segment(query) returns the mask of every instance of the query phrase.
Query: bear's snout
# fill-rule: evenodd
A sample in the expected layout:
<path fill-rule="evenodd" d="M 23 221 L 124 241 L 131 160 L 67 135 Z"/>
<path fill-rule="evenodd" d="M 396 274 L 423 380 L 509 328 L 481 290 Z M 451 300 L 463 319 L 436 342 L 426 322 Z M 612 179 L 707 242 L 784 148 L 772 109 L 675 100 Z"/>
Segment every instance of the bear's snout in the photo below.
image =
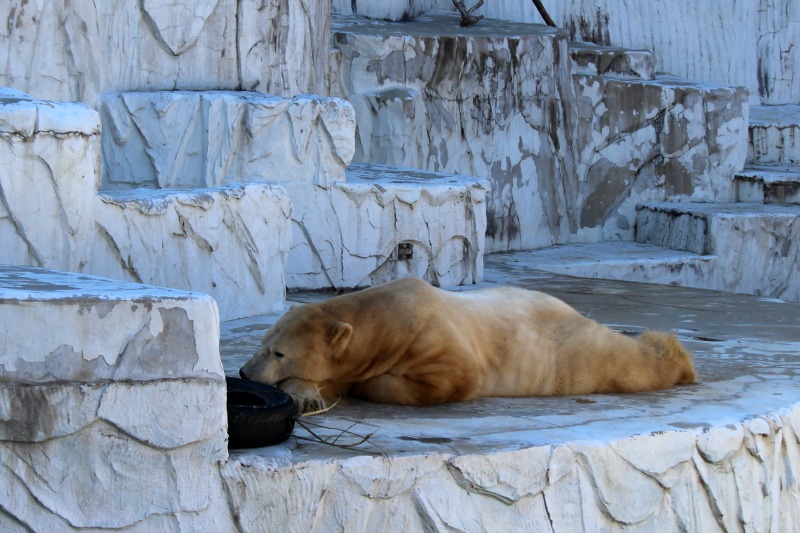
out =
<path fill-rule="evenodd" d="M 249 377 L 244 373 L 243 368 L 239 370 L 239 374 L 241 378 L 245 380 L 249 380 Z"/>

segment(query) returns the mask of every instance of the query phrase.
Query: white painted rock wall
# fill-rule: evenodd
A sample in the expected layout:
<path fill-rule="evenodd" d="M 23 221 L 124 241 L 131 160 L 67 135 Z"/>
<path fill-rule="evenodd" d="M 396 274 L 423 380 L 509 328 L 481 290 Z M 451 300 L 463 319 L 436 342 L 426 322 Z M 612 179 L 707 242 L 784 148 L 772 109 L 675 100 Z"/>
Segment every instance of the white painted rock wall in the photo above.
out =
<path fill-rule="evenodd" d="M 81 270 L 86 263 L 93 230 L 94 196 L 100 181 L 100 119 L 96 112 L 83 104 L 40 101 L 13 89 L 0 88 L 0 244 L 0 263 L 24 264 L 75 271 Z"/>
<path fill-rule="evenodd" d="M 284 267 L 291 242 L 290 223 L 291 203 L 287 194 L 280 186 L 263 183 L 250 183 L 207 189 L 177 190 L 147 190 L 107 192 L 97 195 L 94 243 L 90 265 L 86 270 L 94 274 L 141 283 L 201 292 L 211 295 L 219 304 L 222 321 L 274 312 L 283 309 L 285 298 Z"/>
<path fill-rule="evenodd" d="M 0 257 L 0 263 L 46 267 L 202 292 L 215 296 L 226 320 L 270 312 L 284 308 L 284 265 L 290 242 L 290 199 L 278 185 L 264 183 L 203 189 L 203 178 L 221 182 L 212 170 L 261 171 L 251 149 L 232 162 L 236 139 L 247 148 L 247 136 L 260 133 L 265 125 L 277 120 L 278 128 L 296 126 L 297 136 L 278 136 L 275 128 L 270 129 L 286 176 L 307 180 L 344 179 L 344 164 L 340 158 L 352 153 L 352 139 L 330 135 L 325 127 L 338 128 L 337 119 L 352 128 L 352 109 L 344 102 L 331 99 L 263 97 L 266 104 L 249 109 L 238 98 L 213 92 L 204 99 L 195 93 L 184 94 L 182 99 L 196 104 L 188 118 L 174 102 L 181 101 L 181 92 L 145 109 L 171 118 L 169 108 L 180 120 L 169 123 L 173 128 L 159 129 L 160 122 L 132 124 L 129 116 L 116 117 L 127 126 L 128 152 L 105 153 L 122 168 L 133 185 L 156 185 L 159 175 L 166 185 L 179 186 L 188 175 L 198 181 L 193 191 L 143 189 L 97 193 L 100 185 L 100 116 L 84 104 L 38 100 L 12 89 L 0 90 Z M 204 146 L 188 146 L 212 116 L 221 125 Z M 327 158 L 328 165 L 306 166 L 300 159 Z M 253 177 L 237 175 L 237 181 L 265 181 L 263 171 Z M 172 141 L 182 133 L 185 137 L 174 152 Z M 235 118 L 234 127 L 224 128 L 225 117 Z M 148 181 L 135 172 L 156 172 Z M 152 133 L 147 139 L 133 134 L 139 130 Z M 206 115 L 196 111 L 205 102 Z"/>
<path fill-rule="evenodd" d="M 293 202 L 293 245 L 288 256 L 286 286 L 291 289 L 348 288 L 363 287 L 398 277 L 413 276 L 446 286 L 478 282 L 481 278 L 485 228 L 485 201 L 488 185 L 472 178 L 383 169 L 344 171 L 354 154 L 355 122 L 353 107 L 344 100 L 303 95 L 291 99 L 253 93 L 223 92 L 155 92 L 111 94 L 104 98 L 105 141 L 105 188 L 123 190 L 137 187 L 186 188 L 275 179 L 284 186 Z M 131 210 L 129 225 L 157 224 L 159 229 L 131 232 L 119 221 L 129 210 L 112 212 L 105 209 L 101 226 L 118 228 L 113 231 L 100 230 L 115 244 L 103 246 L 105 273 L 150 283 L 207 291 L 218 298 L 226 320 L 278 310 L 262 306 L 256 313 L 253 298 L 263 297 L 265 283 L 276 284 L 283 277 L 273 274 L 241 286 L 217 287 L 207 285 L 225 277 L 186 265 L 176 281 L 173 269 L 160 269 L 151 249 L 174 248 L 175 235 L 183 236 L 180 220 L 194 220 L 185 212 L 177 222 L 156 222 Z M 192 263 L 191 254 L 208 257 L 202 263 L 220 263 L 202 247 L 175 255 L 172 264 Z M 409 262 L 397 262 L 395 249 L 403 240 L 416 244 L 416 258 Z M 280 209 L 273 215 L 260 214 L 256 208 L 237 208 L 243 221 L 280 218 Z M 266 235 L 245 249 L 282 250 L 284 237 L 272 243 Z M 241 257 L 231 249 L 224 262 L 246 264 L 254 258 Z M 149 275 L 140 276 L 133 264 L 139 256 Z M 174 205 L 197 204 L 196 200 L 182 200 Z"/>
<path fill-rule="evenodd" d="M 352 107 L 343 100 L 306 95 L 287 98 L 253 92 L 171 91 L 162 92 L 113 93 L 103 97 L 103 116 L 104 189 L 122 189 L 134 187 L 167 188 L 213 187 L 242 180 L 243 176 L 252 176 L 259 180 L 329 184 L 344 179 L 344 169 L 352 160 L 355 125 Z"/>
<path fill-rule="evenodd" d="M 654 203 L 641 205 L 637 220 L 637 241 L 704 254 L 716 255 L 716 266 L 700 286 L 712 289 L 777 298 L 792 302 L 800 302 L 800 272 L 797 268 L 797 259 L 800 255 L 798 240 L 800 233 L 800 207 L 792 205 L 734 203 L 720 204 L 694 203 Z"/>
<path fill-rule="evenodd" d="M 438 286 L 454 286 L 477 283 L 482 280 L 486 221 L 486 198 L 490 191 L 488 182 L 466 176 L 456 176 L 374 165 L 352 165 L 347 172 L 347 181 L 328 186 L 295 184 L 285 185 L 293 198 L 293 244 L 287 260 L 287 288 L 292 289 L 332 289 L 365 287 L 407 276 L 423 279 Z M 400 243 L 412 243 L 413 259 L 398 261 L 397 248 Z"/>
<path fill-rule="evenodd" d="M 3 485 L 0 495 L 0 528 L 4 530 L 66 531 L 87 528 L 109 529 L 170 530 L 177 524 L 191 530 L 230 531 L 233 526 L 216 466 L 227 459 L 226 439 L 225 387 L 219 353 L 218 313 L 214 302 L 209 296 L 26 267 L 0 266 L 0 322 L 10 326 L 0 330 L 0 457 Z"/>
<path fill-rule="evenodd" d="M 572 91 L 565 34 L 541 27 L 486 21 L 470 28 L 459 28 L 457 16 L 439 14 L 422 17 L 412 22 L 391 24 L 348 19 L 334 23 L 334 44 L 342 53 L 342 92 L 354 104 L 359 130 L 355 161 L 399 166 L 475 176 L 490 180 L 493 192 L 487 206 L 487 251 L 540 247 L 564 240 L 568 234 L 561 220 L 569 191 L 564 190 L 574 164 L 562 118 L 570 113 Z"/>
<path fill-rule="evenodd" d="M 753 103 L 761 102 L 767 104 L 800 103 L 800 85 L 798 41 L 800 34 L 800 0 L 733 0 L 721 5 L 700 0 L 655 0 L 642 5 L 639 1 L 621 0 L 543 0 L 543 4 L 558 26 L 567 30 L 573 40 L 617 45 L 635 49 L 654 50 L 659 60 L 659 70 L 691 79 L 747 87 Z M 532 3 L 513 0 L 489 0 L 476 12 L 494 18 L 525 22 L 544 23 Z M 438 0 L 437 6 L 452 9 L 450 0 Z"/>
<path fill-rule="evenodd" d="M 20 3 L 4 2 L 0 7 L 0 17 L 7 31 L 0 33 L 0 85 L 8 85 L 45 99 L 80 101 L 99 109 L 100 97 L 107 92 L 189 89 L 255 90 L 283 95 L 293 95 L 306 92 L 324 94 L 329 54 L 330 0 L 205 0 L 201 2 L 168 1 L 78 2 L 56 0 Z"/>
<path fill-rule="evenodd" d="M 706 431 L 666 431 L 609 441 L 576 440 L 572 442 L 475 455 L 433 453 L 423 456 L 359 457 L 285 465 L 253 457 L 227 462 L 222 473 L 238 513 L 242 532 L 279 529 L 294 532 L 325 530 L 378 531 L 388 527 L 410 531 L 553 531 L 557 533 L 608 531 L 797 531 L 800 520 L 800 444 L 800 407 L 713 428 Z"/>
<path fill-rule="evenodd" d="M 800 164 L 800 105 L 788 105 L 786 106 L 754 106 L 751 110 L 748 151 L 748 163 L 772 165 L 793 165 Z"/>
<path fill-rule="evenodd" d="M 695 200 L 732 200 L 732 175 L 742 168 L 747 150 L 747 95 L 743 89 L 685 80 L 664 74 L 650 80 L 649 55 L 636 52 L 631 58 L 609 50 L 614 64 L 605 64 L 595 51 L 591 68 L 609 75 L 573 74 L 564 33 L 532 25 L 483 20 L 472 28 L 460 29 L 455 16 L 429 15 L 413 22 L 390 24 L 342 19 L 334 24 L 334 43 L 342 53 L 342 92 L 354 105 L 358 130 L 355 160 L 474 175 L 489 180 L 493 190 L 487 206 L 487 251 L 533 249 L 571 241 L 632 240 L 637 202 L 691 197 Z M 587 60 L 588 50 L 582 49 L 576 57 Z"/>
<path fill-rule="evenodd" d="M 341 15 L 354 15 L 374 19 L 379 19 L 391 21 L 403 21 L 417 17 L 429 11 L 436 4 L 436 0 L 394 0 L 381 2 L 373 0 L 332 0 L 333 13 Z"/>
<path fill-rule="evenodd" d="M 653 80 L 622 79 L 612 76 L 574 75 L 577 120 L 574 144 L 576 150 L 574 239 L 583 242 L 632 239 L 636 216 L 636 204 L 648 201 L 686 199 L 697 201 L 730 201 L 734 199 L 733 176 L 744 164 L 747 151 L 748 97 L 743 89 L 689 81 L 667 75 L 659 75 Z"/>

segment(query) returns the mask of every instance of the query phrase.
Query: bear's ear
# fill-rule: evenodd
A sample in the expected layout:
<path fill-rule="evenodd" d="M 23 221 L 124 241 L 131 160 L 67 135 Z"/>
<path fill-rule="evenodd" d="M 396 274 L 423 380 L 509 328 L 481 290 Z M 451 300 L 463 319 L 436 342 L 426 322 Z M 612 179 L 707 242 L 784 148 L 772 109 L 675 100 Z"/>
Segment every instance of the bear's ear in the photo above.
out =
<path fill-rule="evenodd" d="M 347 323 L 338 321 L 334 321 L 328 330 L 326 335 L 326 339 L 331 346 L 334 359 L 340 358 L 343 354 L 350 340 L 353 329 L 351 325 Z"/>

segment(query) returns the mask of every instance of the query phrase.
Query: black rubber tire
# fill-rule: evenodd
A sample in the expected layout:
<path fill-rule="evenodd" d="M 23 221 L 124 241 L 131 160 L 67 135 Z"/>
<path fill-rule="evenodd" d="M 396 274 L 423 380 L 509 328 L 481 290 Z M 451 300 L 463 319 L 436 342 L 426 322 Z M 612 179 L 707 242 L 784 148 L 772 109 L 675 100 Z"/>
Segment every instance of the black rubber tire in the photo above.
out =
<path fill-rule="evenodd" d="M 234 377 L 226 376 L 229 449 L 236 449 L 261 447 L 281 443 L 290 437 L 293 432 L 297 410 L 295 403 L 288 394 L 273 386 Z"/>

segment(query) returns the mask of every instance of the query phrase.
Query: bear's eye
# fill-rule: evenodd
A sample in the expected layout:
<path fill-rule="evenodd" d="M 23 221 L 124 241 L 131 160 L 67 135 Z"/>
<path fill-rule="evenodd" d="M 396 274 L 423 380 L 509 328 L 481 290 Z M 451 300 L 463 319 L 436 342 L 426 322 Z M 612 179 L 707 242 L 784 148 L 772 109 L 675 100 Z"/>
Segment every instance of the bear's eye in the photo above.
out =
<path fill-rule="evenodd" d="M 283 358 L 285 355 L 283 353 L 279 352 L 274 352 L 275 357 L 279 358 Z"/>

